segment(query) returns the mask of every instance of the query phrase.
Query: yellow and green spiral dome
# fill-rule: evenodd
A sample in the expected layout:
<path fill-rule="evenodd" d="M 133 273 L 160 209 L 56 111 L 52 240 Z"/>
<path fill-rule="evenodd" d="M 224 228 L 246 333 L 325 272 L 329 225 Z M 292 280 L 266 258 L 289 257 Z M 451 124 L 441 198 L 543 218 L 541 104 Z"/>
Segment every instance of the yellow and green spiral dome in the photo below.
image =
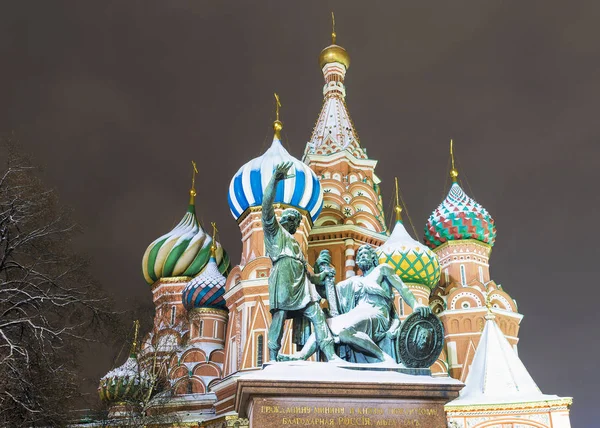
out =
<path fill-rule="evenodd" d="M 389 238 L 382 246 L 377 249 L 380 264 L 386 263 L 395 269 L 396 273 L 404 282 L 422 284 L 432 289 L 436 286 L 439 280 L 441 271 L 437 257 L 427 246 L 413 239 L 406 230 L 401 220 L 398 220 Z"/>

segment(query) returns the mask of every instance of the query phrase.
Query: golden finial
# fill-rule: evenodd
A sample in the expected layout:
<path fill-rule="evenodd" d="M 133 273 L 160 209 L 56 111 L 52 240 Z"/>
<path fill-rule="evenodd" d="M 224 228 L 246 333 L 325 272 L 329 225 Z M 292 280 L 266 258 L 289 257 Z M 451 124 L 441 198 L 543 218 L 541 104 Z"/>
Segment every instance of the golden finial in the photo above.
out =
<path fill-rule="evenodd" d="M 281 106 L 280 100 L 278 94 L 274 92 L 274 96 L 276 101 L 276 120 L 273 124 L 273 128 L 275 133 L 275 137 L 278 139 L 281 139 L 280 132 L 283 126 L 283 125 L 279 118 L 279 113 Z"/>
<path fill-rule="evenodd" d="M 337 36 L 335 30 L 335 18 L 333 10 L 331 13 L 332 21 L 332 35 L 331 33 L 332 39 L 332 44 L 336 44 L 336 38 Z"/>
<path fill-rule="evenodd" d="M 486 297 L 486 303 L 485 305 L 487 309 L 487 313 L 485 317 L 487 319 L 491 319 L 495 318 L 495 316 L 492 311 L 492 307 L 490 295 L 488 294 Z"/>
<path fill-rule="evenodd" d="M 453 184 L 457 182 L 457 178 L 459 174 L 456 168 L 455 169 L 455 164 L 453 146 L 453 140 L 451 139 L 450 143 L 450 147 L 451 165 L 450 176 L 452 180 Z"/>
<path fill-rule="evenodd" d="M 134 323 L 134 337 L 131 349 L 130 355 L 136 355 L 137 343 L 139 328 L 139 320 L 135 320 Z"/>
<path fill-rule="evenodd" d="M 195 202 L 196 191 L 195 188 L 195 177 L 198 172 L 197 166 L 195 162 L 195 161 L 192 160 L 193 171 L 192 174 L 192 184 L 189 194 L 190 192 L 190 200 L 189 204 L 194 206 Z"/>
<path fill-rule="evenodd" d="M 216 252 L 217 248 L 216 241 L 216 235 L 218 231 L 217 227 L 216 226 L 216 222 L 211 222 L 211 225 L 213 229 L 212 240 L 211 246 L 210 247 L 211 257 L 214 257 L 216 260 Z"/>
<path fill-rule="evenodd" d="M 395 182 L 396 200 L 395 211 L 396 215 L 396 219 L 397 223 L 402 221 L 401 215 L 402 209 L 400 205 L 399 196 L 399 192 L 398 181 L 397 177 L 395 177 Z"/>
<path fill-rule="evenodd" d="M 332 25 L 332 31 L 331 35 L 332 39 L 332 44 L 321 51 L 319 58 L 319 64 L 322 70 L 326 64 L 335 63 L 339 63 L 343 65 L 347 70 L 350 64 L 350 59 L 348 54 L 344 48 L 336 44 L 337 39 L 337 35 L 335 29 L 335 17 L 333 12 L 331 13 Z"/>

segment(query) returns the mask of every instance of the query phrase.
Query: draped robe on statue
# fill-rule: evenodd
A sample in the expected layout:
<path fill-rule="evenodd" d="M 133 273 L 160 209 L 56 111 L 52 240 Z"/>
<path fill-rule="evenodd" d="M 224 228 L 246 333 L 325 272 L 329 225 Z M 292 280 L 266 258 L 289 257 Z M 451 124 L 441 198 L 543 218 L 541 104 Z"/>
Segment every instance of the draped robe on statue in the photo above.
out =
<path fill-rule="evenodd" d="M 352 329 L 366 334 L 386 353 L 396 360 L 394 343 L 391 339 L 386 337 L 386 333 L 389 329 L 394 319 L 398 318 L 394 305 L 394 293 L 387 280 L 383 279 L 380 286 L 375 279 L 380 275 L 377 268 L 372 272 L 364 277 L 358 276 L 352 277 L 337 284 L 336 289 L 339 305 L 340 315 L 326 320 L 334 336 L 339 334 L 343 329 Z M 346 361 L 361 363 L 369 363 L 378 362 L 377 359 L 353 349 L 347 345 L 340 345 L 338 354 Z"/>
<path fill-rule="evenodd" d="M 320 297 L 316 290 L 315 286 L 309 279 L 306 268 L 307 264 L 297 240 L 286 230 L 282 227 L 274 215 L 263 221 L 265 249 L 267 254 L 271 259 L 273 266 L 268 280 L 270 311 L 277 310 L 289 311 L 286 318 L 293 318 L 293 342 L 300 346 L 304 344 L 306 339 L 310 334 L 310 322 L 303 315 L 301 311 L 305 309 L 310 302 L 320 302 Z"/>

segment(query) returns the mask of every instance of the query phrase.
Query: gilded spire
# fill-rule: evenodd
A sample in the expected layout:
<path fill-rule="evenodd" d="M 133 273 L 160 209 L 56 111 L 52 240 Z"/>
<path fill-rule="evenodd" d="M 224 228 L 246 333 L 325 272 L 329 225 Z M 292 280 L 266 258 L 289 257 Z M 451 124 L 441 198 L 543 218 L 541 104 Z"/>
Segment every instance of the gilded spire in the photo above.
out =
<path fill-rule="evenodd" d="M 130 353 L 131 356 L 134 356 L 136 353 L 137 347 L 137 343 L 139 328 L 139 320 L 135 320 L 134 323 L 134 337 Z"/>
<path fill-rule="evenodd" d="M 212 242 L 210 248 L 210 256 L 216 259 L 216 252 L 217 248 L 216 241 L 216 235 L 218 231 L 217 227 L 216 226 L 216 222 L 211 222 L 211 226 L 213 227 Z"/>
<path fill-rule="evenodd" d="M 400 205 L 399 194 L 398 180 L 396 176 L 395 178 L 395 190 L 396 202 L 394 210 L 395 210 L 396 216 L 396 221 L 398 222 L 402 222 L 402 218 L 401 215 L 402 209 Z"/>
<path fill-rule="evenodd" d="M 281 106 L 281 105 L 279 97 L 276 92 L 274 95 L 276 102 L 276 119 L 273 124 L 273 128 L 275 133 L 275 137 L 280 140 L 281 139 L 280 132 L 283 126 L 282 121 L 281 123 L 279 113 Z"/>
<path fill-rule="evenodd" d="M 336 44 L 336 38 L 337 36 L 335 30 L 335 18 L 333 10 L 331 13 L 332 21 L 332 35 L 331 33 L 332 40 L 332 44 Z"/>
<path fill-rule="evenodd" d="M 192 183 L 190 191 L 190 199 L 189 204 L 194 206 L 195 202 L 196 191 L 195 188 L 195 177 L 198 172 L 197 166 L 195 162 L 195 161 L 192 160 L 193 171 L 192 172 Z"/>
<path fill-rule="evenodd" d="M 453 140 L 451 139 L 450 143 L 450 147 L 451 165 L 450 176 L 452 180 L 453 183 L 455 183 L 459 180 L 457 178 L 459 174 L 456 168 L 455 167 L 455 162 L 453 148 Z"/>

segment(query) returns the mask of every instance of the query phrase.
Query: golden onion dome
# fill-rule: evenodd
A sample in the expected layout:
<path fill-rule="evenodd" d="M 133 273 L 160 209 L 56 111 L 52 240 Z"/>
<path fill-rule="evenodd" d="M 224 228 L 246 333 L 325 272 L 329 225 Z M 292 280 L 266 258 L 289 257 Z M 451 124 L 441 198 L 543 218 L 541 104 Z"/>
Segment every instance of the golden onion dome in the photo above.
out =
<path fill-rule="evenodd" d="M 319 64 L 322 69 L 326 64 L 331 63 L 337 62 L 343 64 L 347 70 L 350 64 L 350 59 L 349 55 L 346 50 L 342 47 L 336 44 L 332 44 L 321 51 L 319 58 Z"/>
<path fill-rule="evenodd" d="M 349 67 L 350 63 L 350 58 L 346 50 L 342 47 L 336 44 L 337 35 L 335 29 L 335 19 L 333 11 L 331 15 L 332 19 L 332 31 L 331 35 L 332 43 L 331 45 L 322 50 L 319 56 L 319 62 L 321 69 L 327 64 L 336 62 L 343 64 L 347 71 Z"/>

